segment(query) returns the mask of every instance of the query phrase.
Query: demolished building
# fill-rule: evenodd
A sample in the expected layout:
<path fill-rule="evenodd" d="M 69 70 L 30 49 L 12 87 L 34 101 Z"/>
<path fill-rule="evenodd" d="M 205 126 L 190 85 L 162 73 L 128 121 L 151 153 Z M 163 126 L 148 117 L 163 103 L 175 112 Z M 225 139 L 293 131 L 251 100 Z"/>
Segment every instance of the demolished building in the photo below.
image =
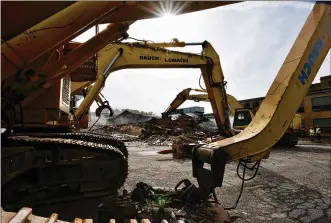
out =
<path fill-rule="evenodd" d="M 126 110 L 124 111 L 118 115 L 108 119 L 108 124 L 116 125 L 131 124 L 142 123 L 150 120 L 154 116 L 139 114 Z"/>

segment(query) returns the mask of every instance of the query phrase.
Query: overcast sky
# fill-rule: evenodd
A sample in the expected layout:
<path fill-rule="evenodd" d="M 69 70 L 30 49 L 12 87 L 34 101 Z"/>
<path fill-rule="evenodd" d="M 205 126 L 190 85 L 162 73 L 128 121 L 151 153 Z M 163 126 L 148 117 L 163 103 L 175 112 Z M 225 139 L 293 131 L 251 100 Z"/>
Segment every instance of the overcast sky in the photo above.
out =
<path fill-rule="evenodd" d="M 151 40 L 155 42 L 167 42 L 174 38 L 187 42 L 201 42 L 205 40 L 209 41 L 219 54 L 224 75 L 227 82 L 227 92 L 235 96 L 238 100 L 264 96 L 269 88 L 309 14 L 313 4 L 301 2 L 245 2 L 208 10 L 175 16 L 168 16 L 158 19 L 140 20 L 131 25 L 128 32 L 131 37 Z M 164 111 L 179 92 L 186 88 L 199 88 L 200 69 L 127 69 L 114 72 L 110 75 L 102 92 L 113 108 L 128 108 L 149 111 L 159 114 Z M 314 81 L 319 83 L 319 78 L 330 74 L 330 51 Z M 211 106 L 205 102 L 198 102 L 187 101 L 180 107 L 197 106 L 204 106 L 207 113 L 212 112 Z M 83 42 L 90 38 L 94 35 L 95 29 L 93 28 L 75 39 L 75 41 Z M 201 45 L 183 49 L 175 48 L 171 49 L 197 53 L 201 53 Z M 97 107 L 93 104 L 92 111 Z"/>

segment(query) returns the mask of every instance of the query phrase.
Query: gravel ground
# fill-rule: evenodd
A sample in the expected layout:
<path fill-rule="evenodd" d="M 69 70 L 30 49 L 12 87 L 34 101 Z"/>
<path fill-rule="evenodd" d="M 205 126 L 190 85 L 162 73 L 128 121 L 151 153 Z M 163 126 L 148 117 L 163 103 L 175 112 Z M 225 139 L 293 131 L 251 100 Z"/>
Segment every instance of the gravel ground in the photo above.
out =
<path fill-rule="evenodd" d="M 293 148 L 274 148 L 268 160 L 261 161 L 261 165 L 258 175 L 254 179 L 245 183 L 245 187 L 240 201 L 236 209 L 229 212 L 233 222 L 331 222 L 331 146 L 327 145 L 323 146 L 319 145 L 300 145 Z M 127 142 L 129 153 L 129 175 L 125 185 L 126 189 L 132 189 L 138 181 L 143 181 L 153 186 L 174 187 L 181 179 L 186 178 L 196 182 L 191 173 L 191 160 L 173 160 L 171 155 L 163 155 L 157 154 L 157 151 L 170 148 L 165 146 L 150 146 L 141 142 Z M 236 174 L 236 163 L 231 163 L 226 166 L 225 176 L 222 189 L 218 188 L 216 192 L 219 199 L 225 207 L 232 206 L 237 198 L 240 190 L 241 181 Z"/>

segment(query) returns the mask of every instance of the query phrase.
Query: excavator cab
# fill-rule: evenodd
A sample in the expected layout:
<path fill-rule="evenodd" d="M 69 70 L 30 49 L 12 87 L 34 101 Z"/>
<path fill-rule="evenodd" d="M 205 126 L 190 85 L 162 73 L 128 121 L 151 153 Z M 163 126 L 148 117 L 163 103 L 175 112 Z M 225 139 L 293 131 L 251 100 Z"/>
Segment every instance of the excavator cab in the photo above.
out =
<path fill-rule="evenodd" d="M 234 118 L 233 123 L 233 128 L 236 133 L 242 132 L 241 131 L 245 128 L 247 127 L 252 120 L 254 116 L 253 112 L 251 110 L 243 108 L 239 108 L 235 110 Z"/>

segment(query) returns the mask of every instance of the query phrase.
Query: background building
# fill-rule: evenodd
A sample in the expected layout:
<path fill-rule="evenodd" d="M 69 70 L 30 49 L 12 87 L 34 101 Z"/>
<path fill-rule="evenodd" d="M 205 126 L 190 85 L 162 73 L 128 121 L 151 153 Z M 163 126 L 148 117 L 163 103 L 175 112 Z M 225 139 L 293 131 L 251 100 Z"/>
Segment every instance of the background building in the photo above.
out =
<path fill-rule="evenodd" d="M 320 83 L 312 84 L 309 90 L 303 100 L 299 108 L 297 113 L 301 115 L 302 119 L 302 128 L 308 133 L 310 127 L 314 127 L 317 125 L 321 128 L 322 136 L 331 136 L 331 75 L 320 77 Z M 263 96 L 259 98 L 255 98 L 243 100 L 239 101 L 241 105 L 245 108 L 252 109 L 255 111 L 257 111 L 264 98 Z"/>
<path fill-rule="evenodd" d="M 186 114 L 191 113 L 200 114 L 204 114 L 204 107 L 194 106 L 192 107 L 190 107 L 177 109 L 171 114 Z"/>
<path fill-rule="evenodd" d="M 326 135 L 331 136 L 331 75 L 320 78 L 320 83 L 313 84 L 305 97 L 298 110 L 298 112 L 302 118 L 302 124 L 308 132 L 309 128 L 317 125 L 321 128 L 322 134 Z"/>

